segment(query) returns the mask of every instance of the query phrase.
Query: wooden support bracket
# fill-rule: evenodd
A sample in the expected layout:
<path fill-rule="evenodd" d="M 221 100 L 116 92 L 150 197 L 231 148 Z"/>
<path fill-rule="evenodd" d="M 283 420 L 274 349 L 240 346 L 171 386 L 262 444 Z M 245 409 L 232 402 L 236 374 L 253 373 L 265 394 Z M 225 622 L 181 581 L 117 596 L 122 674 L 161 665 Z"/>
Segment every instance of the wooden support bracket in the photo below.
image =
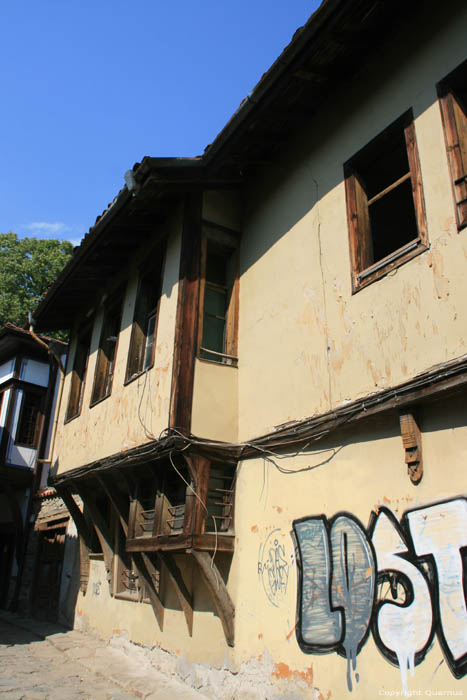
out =
<path fill-rule="evenodd" d="M 128 535 L 128 516 L 129 504 L 126 502 L 124 497 L 115 485 L 115 483 L 107 476 L 96 474 L 97 479 L 106 493 L 116 514 L 120 521 L 125 537 L 125 539 Z"/>
<path fill-rule="evenodd" d="M 151 603 L 156 619 L 161 630 L 163 630 L 164 608 L 154 584 L 154 574 L 157 573 L 155 567 L 147 556 L 138 552 L 133 552 L 132 557 L 136 571 L 140 580 L 146 583 Z M 125 538 L 128 538 L 128 518 L 129 508 L 123 495 L 116 487 L 112 480 L 106 476 L 96 475 L 99 481 L 107 495 L 116 514 L 119 518 L 120 522 Z"/>
<path fill-rule="evenodd" d="M 225 637 L 228 645 L 234 647 L 234 625 L 235 609 L 226 586 L 218 569 L 208 552 L 194 550 L 189 551 L 197 562 L 204 580 L 213 600 L 224 630 Z"/>
<path fill-rule="evenodd" d="M 405 453 L 405 461 L 407 465 L 408 473 L 411 480 L 414 485 L 419 484 L 423 476 L 422 446 L 421 433 L 415 415 L 411 412 L 400 412 L 400 424 L 403 446 Z"/>
<path fill-rule="evenodd" d="M 157 571 L 150 559 L 146 554 L 138 552 L 133 552 L 133 559 L 137 573 L 140 579 L 145 581 L 153 610 L 155 616 L 161 631 L 163 631 L 164 615 L 164 607 L 154 585 L 154 577 Z"/>
<path fill-rule="evenodd" d="M 92 494 L 89 489 L 82 484 L 76 483 L 75 487 L 89 513 L 103 552 L 104 561 L 106 568 L 110 594 L 113 595 L 113 588 L 112 584 L 113 572 L 113 541 L 105 520 L 96 504 Z"/>
<path fill-rule="evenodd" d="M 85 596 L 89 579 L 90 563 L 89 557 L 91 545 L 91 534 L 83 514 L 77 504 L 72 495 L 66 487 L 57 488 L 57 492 L 67 508 L 75 524 L 78 533 L 80 545 L 80 590 Z"/>
<path fill-rule="evenodd" d="M 192 596 L 189 592 L 185 584 L 181 573 L 171 553 L 167 552 L 158 552 L 158 556 L 165 565 L 168 571 L 178 596 L 185 617 L 189 635 L 191 638 L 193 631 L 193 603 Z"/>

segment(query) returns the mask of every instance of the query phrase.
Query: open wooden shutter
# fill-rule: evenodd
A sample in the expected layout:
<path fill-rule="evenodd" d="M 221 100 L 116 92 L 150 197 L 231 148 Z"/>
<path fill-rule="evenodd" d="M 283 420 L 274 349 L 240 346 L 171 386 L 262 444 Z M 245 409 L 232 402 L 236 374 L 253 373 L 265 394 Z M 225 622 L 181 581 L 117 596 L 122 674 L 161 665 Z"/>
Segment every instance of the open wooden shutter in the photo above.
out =
<path fill-rule="evenodd" d="M 453 189 L 456 206 L 456 212 L 458 229 L 467 225 L 467 117 L 465 112 L 458 100 L 452 92 L 448 93 L 441 97 L 441 108 L 444 126 L 447 151 L 453 184 Z"/>
<path fill-rule="evenodd" d="M 373 247 L 367 197 L 366 192 L 357 176 L 354 172 L 347 172 L 345 180 L 350 239 L 350 244 L 352 259 L 352 274 L 354 289 L 358 281 L 358 273 L 370 266 L 373 262 Z"/>

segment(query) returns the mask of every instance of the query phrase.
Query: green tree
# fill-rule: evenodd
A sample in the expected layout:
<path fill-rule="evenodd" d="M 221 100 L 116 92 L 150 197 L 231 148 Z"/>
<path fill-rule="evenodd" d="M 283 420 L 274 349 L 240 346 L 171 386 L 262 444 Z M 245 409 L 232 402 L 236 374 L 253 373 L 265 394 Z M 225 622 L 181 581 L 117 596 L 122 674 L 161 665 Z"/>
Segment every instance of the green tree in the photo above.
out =
<path fill-rule="evenodd" d="M 14 232 L 0 234 L 0 326 L 7 322 L 22 326 L 27 322 L 28 312 L 33 310 L 42 295 L 60 272 L 72 254 L 73 246 L 70 242 L 51 239 L 19 238 Z"/>

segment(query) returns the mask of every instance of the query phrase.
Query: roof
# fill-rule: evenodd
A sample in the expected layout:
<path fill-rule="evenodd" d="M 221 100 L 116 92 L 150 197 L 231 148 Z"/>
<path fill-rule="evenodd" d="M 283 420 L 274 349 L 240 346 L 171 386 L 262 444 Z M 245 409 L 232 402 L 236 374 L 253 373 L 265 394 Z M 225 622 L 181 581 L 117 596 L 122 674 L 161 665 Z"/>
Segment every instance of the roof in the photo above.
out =
<path fill-rule="evenodd" d="M 51 286 L 35 311 L 36 327 L 45 331 L 69 328 L 75 316 L 90 306 L 104 283 L 121 272 L 136 247 L 153 238 L 162 227 L 173 204 L 189 191 L 212 188 L 241 187 L 257 169 L 273 162 L 285 145 L 324 105 L 330 94 L 343 87 L 347 89 L 371 54 L 380 50 L 385 39 L 393 41 L 395 29 L 411 19 L 422 7 L 425 17 L 431 7 L 437 7 L 433 0 L 406 2 L 402 0 L 324 0 L 305 25 L 296 31 L 291 41 L 203 154 L 195 158 L 158 158 L 146 157 L 129 172 L 128 182 L 98 218 L 57 279 Z"/>
<path fill-rule="evenodd" d="M 19 327 L 11 323 L 6 323 L 0 330 L 0 363 L 18 354 L 27 354 L 47 360 L 48 355 L 47 351 L 37 343 L 29 331 Z M 59 349 L 65 352 L 67 348 L 67 344 L 63 342 L 40 334 L 39 338 L 48 344 L 51 342 L 58 345 Z"/>

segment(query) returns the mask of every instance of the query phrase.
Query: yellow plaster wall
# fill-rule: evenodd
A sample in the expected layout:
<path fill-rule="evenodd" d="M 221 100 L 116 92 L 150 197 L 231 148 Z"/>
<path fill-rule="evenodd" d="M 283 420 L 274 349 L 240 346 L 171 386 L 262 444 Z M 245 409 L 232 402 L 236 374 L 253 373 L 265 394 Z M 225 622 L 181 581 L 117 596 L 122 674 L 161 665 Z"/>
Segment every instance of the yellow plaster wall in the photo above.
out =
<path fill-rule="evenodd" d="M 211 439 L 234 442 L 238 437 L 238 371 L 236 367 L 213 362 L 196 359 L 194 379 L 191 432 L 195 434 Z M 240 194 L 235 191 L 209 191 L 204 193 L 202 218 L 237 232 L 241 231 L 241 219 L 242 211 Z"/>
<path fill-rule="evenodd" d="M 238 435 L 238 393 L 237 368 L 229 366 L 197 359 L 195 363 L 195 369 L 193 399 L 193 408 L 191 430 L 193 434 L 216 440 L 220 440 L 228 442 L 236 442 Z"/>
<path fill-rule="evenodd" d="M 391 690 L 394 698 L 402 695 L 401 675 L 398 667 L 390 664 L 378 649 L 371 633 L 357 659 L 357 669 L 360 679 L 351 694 L 347 687 L 347 661 L 335 652 L 327 654 L 309 654 L 301 651 L 296 636 L 298 578 L 297 559 L 291 532 L 294 519 L 324 515 L 329 520 L 338 513 L 351 513 L 367 529 L 372 512 L 383 506 L 391 510 L 399 521 L 406 510 L 465 496 L 465 465 L 467 461 L 467 411 L 462 397 L 439 403 L 421 413 L 423 439 L 424 475 L 420 486 L 412 485 L 407 475 L 397 415 L 334 436 L 326 442 L 316 443 L 315 449 L 293 458 L 278 459 L 276 464 L 292 473 L 283 474 L 272 464 L 260 459 L 240 463 L 237 481 L 235 525 L 237 538 L 234 566 L 238 584 L 236 595 L 236 663 L 270 653 L 275 663 L 274 674 L 278 680 L 303 680 L 318 688 L 324 698 L 376 698 Z M 414 678 L 409 675 L 408 686 L 412 691 L 443 690 L 467 693 L 467 679 L 458 680 L 451 674 L 436 637 L 424 660 L 416 667 Z M 277 551 L 285 568 L 286 591 L 274 590 L 274 574 L 270 564 L 278 561 Z M 409 628 L 401 625 L 400 636 L 410 634 Z M 307 571 L 308 576 L 318 576 L 319 570 Z M 303 697 L 314 697 L 309 686 Z M 261 568 L 266 564 L 271 570 L 261 575 Z M 451 579 L 451 587 L 459 586 L 459 580 Z M 432 610 L 426 609 L 423 614 L 430 617 Z M 409 617 L 403 609 L 402 620 Z"/>
<path fill-rule="evenodd" d="M 242 441 L 273 429 L 275 425 L 321 413 L 341 403 L 406 380 L 422 370 L 466 352 L 464 331 L 467 321 L 465 261 L 467 257 L 466 231 L 457 232 L 436 84 L 465 58 L 465 37 L 467 33 L 467 7 L 449 24 L 437 20 L 438 37 L 432 37 L 431 27 L 425 27 L 426 43 L 413 42 L 413 32 L 376 65 L 363 69 L 340 97 L 323 105 L 322 112 L 260 182 L 247 188 L 241 257 L 239 352 L 239 437 Z M 350 260 L 342 164 L 411 106 L 413 110 L 425 199 L 430 249 L 354 295 L 351 291 Z"/>
<path fill-rule="evenodd" d="M 64 424 L 64 419 L 69 393 L 75 346 L 71 345 L 55 447 L 55 470 L 60 473 L 89 463 L 99 458 L 131 448 L 159 435 L 168 424 L 168 419 L 171 385 L 175 322 L 178 288 L 178 280 L 181 233 L 181 212 L 177 212 L 170 222 L 157 332 L 154 367 L 126 385 L 124 384 L 138 280 L 138 265 L 142 262 L 141 251 L 137 259 L 130 261 L 127 270 L 123 273 L 122 281 L 127 280 L 111 395 L 90 408 L 93 381 L 103 315 L 102 305 L 98 310 L 94 324 L 81 412 L 80 416 Z"/>
<path fill-rule="evenodd" d="M 135 643 L 155 646 L 184 658 L 191 662 L 201 662 L 220 667 L 233 651 L 227 646 L 219 618 L 213 611 L 211 599 L 199 574 L 195 571 L 190 560 L 180 556 L 176 558 L 187 586 L 193 597 L 195 608 L 193 627 L 193 636 L 189 636 L 184 614 L 180 608 L 175 591 L 166 573 L 163 572 L 163 587 L 161 595 L 165 606 L 164 612 L 163 629 L 160 628 L 150 604 L 125 600 L 110 596 L 104 561 L 97 559 L 91 561 L 90 573 L 86 595 L 79 593 L 76 603 L 75 614 L 75 627 L 92 629 L 105 639 L 109 639 L 113 636 L 123 634 Z"/>

